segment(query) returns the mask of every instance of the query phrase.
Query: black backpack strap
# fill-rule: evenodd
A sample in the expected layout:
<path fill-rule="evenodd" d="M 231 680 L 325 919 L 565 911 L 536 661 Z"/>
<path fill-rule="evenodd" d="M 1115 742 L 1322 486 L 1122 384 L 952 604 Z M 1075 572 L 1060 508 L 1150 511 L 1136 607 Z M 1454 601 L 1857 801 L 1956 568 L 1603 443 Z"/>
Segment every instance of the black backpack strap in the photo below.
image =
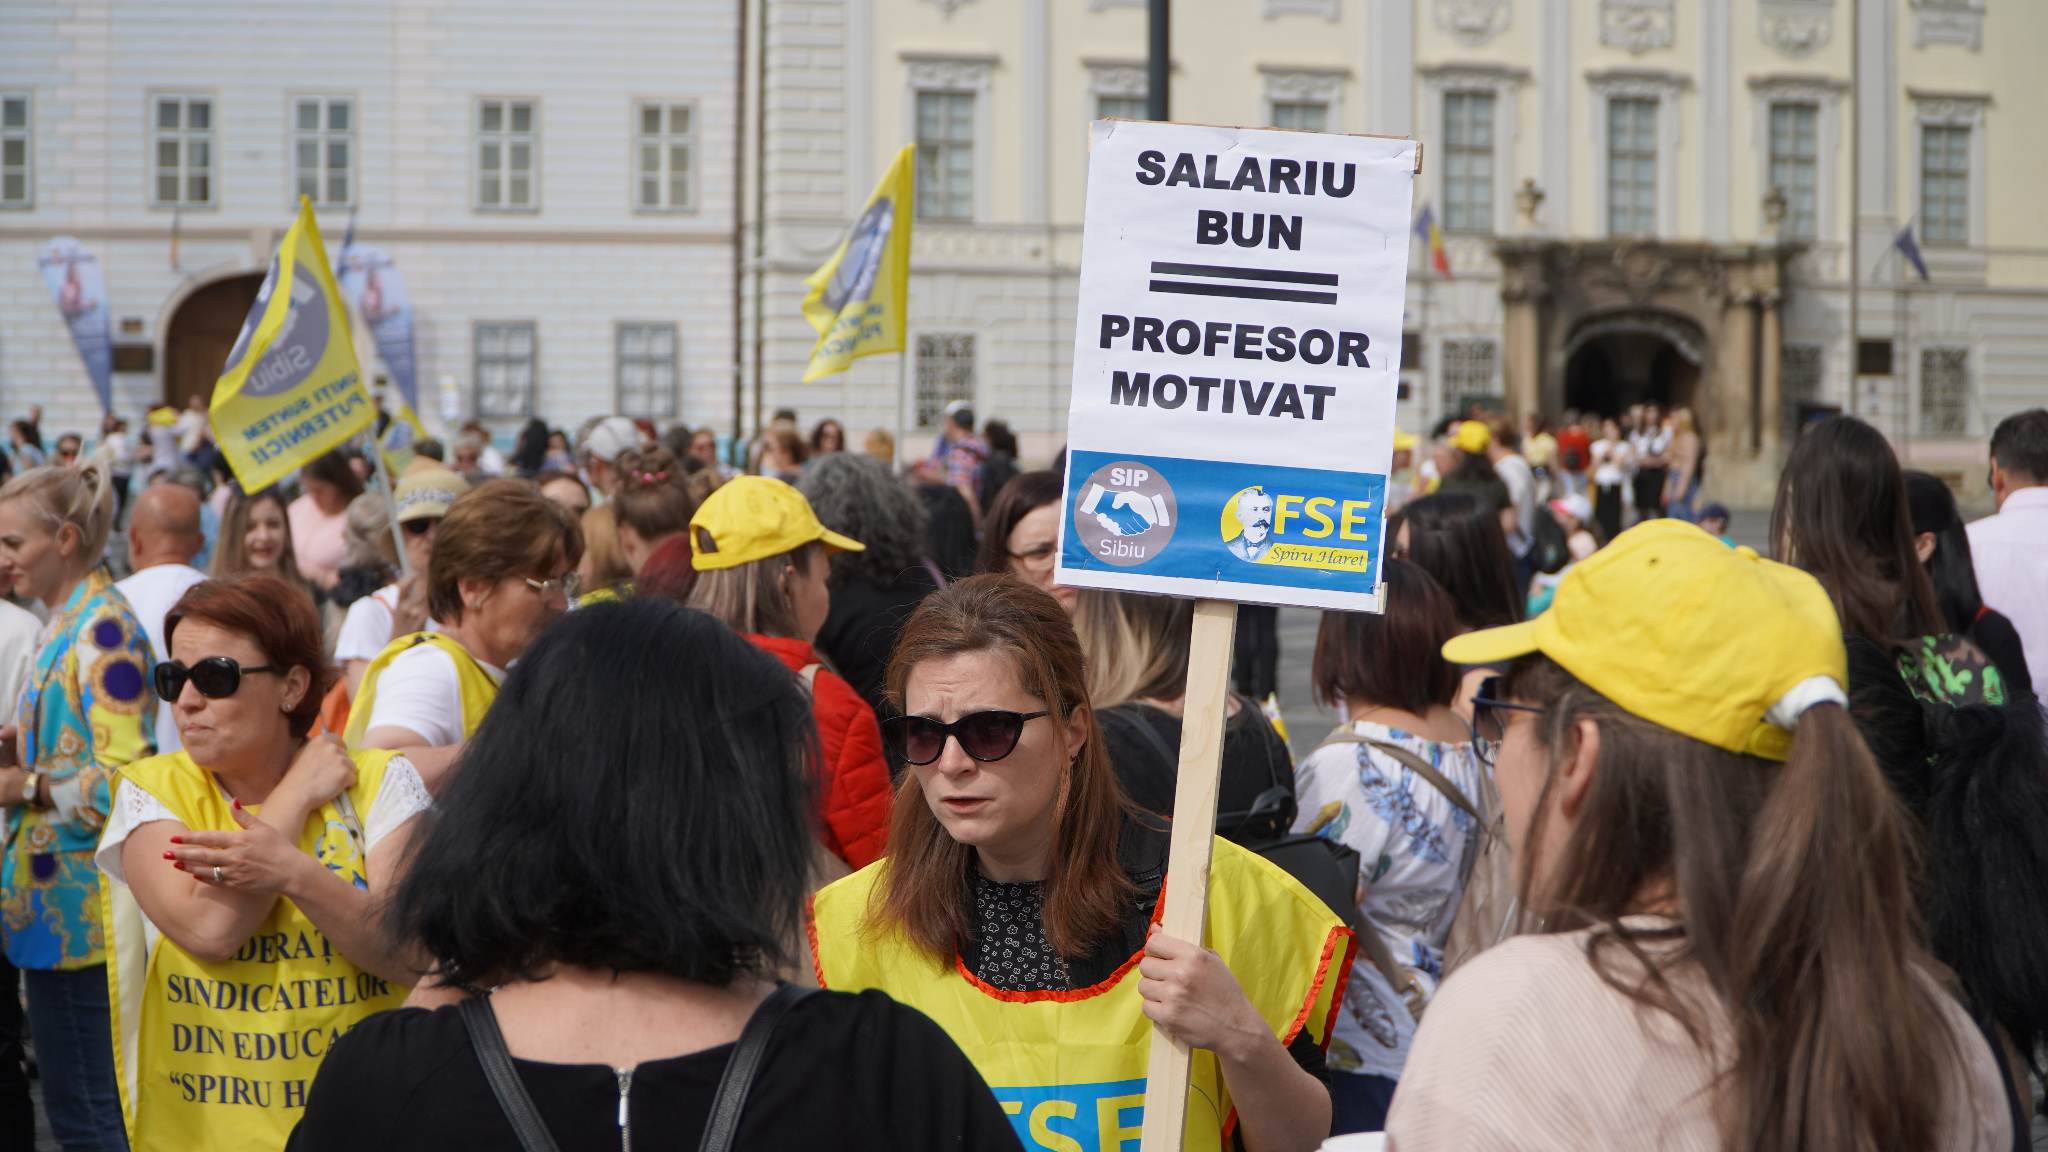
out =
<path fill-rule="evenodd" d="M 560 1152 L 532 1098 L 516 1073 L 504 1039 L 487 996 L 464 999 L 458 1006 L 459 1016 L 468 1032 L 486 1079 L 504 1114 L 512 1126 L 524 1152 Z"/>
<path fill-rule="evenodd" d="M 747 1097 L 777 1025 L 789 1009 L 817 990 L 780 984 L 757 1008 L 745 1025 L 722 1075 L 699 1146 L 700 1152 L 730 1152 Z"/>

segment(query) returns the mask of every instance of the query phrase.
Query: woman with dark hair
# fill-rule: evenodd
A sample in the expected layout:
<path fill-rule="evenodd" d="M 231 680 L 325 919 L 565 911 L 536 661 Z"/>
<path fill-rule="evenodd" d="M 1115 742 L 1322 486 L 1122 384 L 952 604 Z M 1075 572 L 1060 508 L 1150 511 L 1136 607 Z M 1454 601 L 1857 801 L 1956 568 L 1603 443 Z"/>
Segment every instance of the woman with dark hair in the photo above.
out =
<path fill-rule="evenodd" d="M 1965 636 L 1985 652 L 2017 695 L 2034 692 L 2020 637 L 2010 620 L 1984 603 L 1978 587 L 1968 535 L 1952 492 L 1941 479 L 1921 471 L 1906 471 L 1905 478 L 1915 550 L 1929 576 L 1948 631 Z"/>
<path fill-rule="evenodd" d="M 1958 974 L 1977 1020 L 1996 1026 L 2021 1054 L 2031 1054 L 2048 1032 L 2048 857 L 2040 831 L 2048 822 L 2048 741 L 2038 700 L 2019 691 L 1980 647 L 1949 628 L 1916 547 L 1904 475 L 1883 433 L 1853 417 L 1835 417 L 1809 426 L 1796 444 L 1780 482 L 1770 530 L 1782 559 L 1812 574 L 1832 599 L 1846 639 L 1850 713 L 1883 774 L 1924 831 L 1926 879 L 1925 913 L 1934 954 Z"/>
<path fill-rule="evenodd" d="M 298 571 L 322 592 L 333 589 L 345 560 L 348 505 L 365 490 L 362 481 L 351 466 L 349 453 L 338 448 L 315 458 L 301 469 L 299 479 L 301 494 L 286 510 L 291 527 L 291 537 Z"/>
<path fill-rule="evenodd" d="M 1487 783 L 1465 720 L 1452 710 L 1461 676 L 1439 653 L 1457 630 L 1450 596 L 1417 565 L 1392 557 L 1384 567 L 1387 610 L 1383 613 L 1323 612 L 1313 660 L 1312 683 L 1319 702 L 1343 707 L 1348 723 L 1301 762 L 1295 776 L 1298 810 L 1293 830 L 1337 841 L 1359 853 L 1358 914 L 1381 946 L 1364 948 L 1352 967 L 1329 1056 L 1335 1133 L 1381 1131 L 1421 1013 L 1442 978 L 1447 939 L 1480 843 Z"/>
<path fill-rule="evenodd" d="M 994 419 L 985 422 L 981 435 L 988 448 L 988 455 L 983 463 L 977 495 L 979 508 L 991 509 L 996 496 L 1009 481 L 1019 474 L 1018 461 L 1020 454 L 1019 445 L 1015 434 L 1006 421 Z"/>
<path fill-rule="evenodd" d="M 1458 627 L 1463 630 L 1502 626 L 1522 620 L 1525 599 L 1515 586 L 1515 565 L 1494 509 L 1465 493 L 1439 492 L 1408 503 L 1389 523 L 1394 555 L 1417 564 L 1450 594 Z"/>
<path fill-rule="evenodd" d="M 1464 493 L 1472 496 L 1496 515 L 1514 506 L 1509 487 L 1496 470 L 1488 455 L 1494 439 L 1493 430 L 1482 420 L 1466 420 L 1452 431 L 1452 445 L 1457 452 L 1452 466 L 1435 491 L 1442 494 Z M 1504 532 L 1511 526 L 1503 523 Z"/>
<path fill-rule="evenodd" d="M 1055 583 L 1059 534 L 1059 520 L 1063 506 L 1063 481 L 1059 472 L 1034 471 L 1018 474 L 997 493 L 983 521 L 975 571 L 982 574 L 1007 572 L 1052 594 L 1070 614 L 1074 610 L 1076 589 Z"/>
<path fill-rule="evenodd" d="M 689 492 L 684 467 L 660 445 L 622 451 L 615 464 L 620 479 L 611 502 L 620 548 L 630 569 L 636 577 L 656 550 L 675 540 L 687 551 L 689 522 L 696 506 Z"/>
<path fill-rule="evenodd" d="M 817 636 L 817 647 L 878 714 L 887 714 L 884 683 L 887 662 L 904 622 L 924 596 L 939 587 L 935 571 L 923 554 L 926 529 L 924 510 L 913 493 L 877 461 L 860 454 L 840 453 L 815 460 L 798 486 L 821 522 L 835 531 L 866 544 L 865 551 L 836 553 L 831 557 L 830 610 Z"/>
<path fill-rule="evenodd" d="M 1224 839 L 1212 843 L 1205 948 L 1156 929 L 1161 894 L 1169 835 L 1163 822 L 1133 812 L 1121 795 L 1087 692 L 1081 647 L 1063 608 L 1043 591 L 1008 576 L 980 575 L 933 593 L 910 618 L 889 669 L 890 692 L 906 713 L 890 720 L 892 745 L 912 767 L 897 792 L 887 860 L 827 887 L 812 901 L 812 950 L 821 986 L 848 990 L 876 988 L 927 1014 L 963 1045 L 1025 1137 L 1051 1130 L 1047 1121 L 1085 1107 L 1109 1145 L 1135 1138 L 1154 1027 L 1195 1051 L 1183 1149 L 1216 1152 L 1229 1136 L 1260 1152 L 1308 1152 L 1329 1133 L 1330 1102 L 1322 1076 L 1323 1048 L 1353 941 L 1324 903 L 1275 867 Z"/>
<path fill-rule="evenodd" d="M 843 426 L 838 420 L 829 417 L 819 421 L 812 430 L 808 438 L 809 455 L 813 457 L 833 453 L 845 452 L 845 434 Z"/>
<path fill-rule="evenodd" d="M 802 469 L 810 454 L 808 444 L 792 427 L 772 426 L 764 431 L 758 442 L 760 454 L 755 471 L 760 476 L 777 479 L 793 485 L 797 482 Z"/>
<path fill-rule="evenodd" d="M 548 468 L 549 431 L 545 422 L 537 418 L 528 420 L 519 433 L 509 464 L 519 478 L 533 480 Z"/>
<path fill-rule="evenodd" d="M 276 576 L 200 582 L 165 617 L 169 656 L 154 669 L 155 692 L 173 707 L 184 750 L 126 765 L 96 858 L 111 887 L 114 1013 L 130 1142 L 136 1150 L 281 1146 L 298 1116 L 304 1095 L 284 1092 L 279 1081 L 311 1079 L 325 1050 L 324 1039 L 401 1002 L 412 972 L 376 921 L 414 817 L 429 807 L 427 792 L 409 762 L 388 750 L 347 753 L 332 735 L 308 739 L 327 683 L 318 618 L 310 602 Z M 194 1097 L 188 1086 L 206 1076 L 260 1086 L 228 1109 Z M 300 997 L 194 997 L 193 988 L 306 989 Z M 212 1052 L 190 1038 L 225 1032 L 239 1039 Z M 287 946 L 250 947 L 251 942 L 287 941 Z"/>
<path fill-rule="evenodd" d="M 731 1140 L 735 1149 L 1014 1149 L 1003 1115 L 972 1066 L 932 1022 L 880 995 L 794 994 L 773 984 L 792 957 L 810 881 L 812 733 L 808 695 L 786 669 L 707 616 L 659 598 L 578 610 L 540 639 L 504 682 L 503 700 L 474 736 L 473 753 L 488 770 L 460 773 L 425 819 L 387 918 L 391 938 L 419 941 L 444 1007 L 384 1013 L 335 1041 L 308 1096 L 305 1115 L 287 1147 L 297 1152 L 531 1147 L 499 1102 L 506 1090 L 535 1110 L 547 1141 L 564 1149 L 697 1147 L 742 1031 L 775 1020 Z M 501 1089 L 484 1071 L 495 1050 L 512 1083 Z"/>
<path fill-rule="evenodd" d="M 1571 572 L 1544 617 L 1451 640 L 1443 654 L 1457 664 L 1512 662 L 1477 698 L 1476 745 L 1497 779 L 1527 932 L 1471 958 L 1437 992 L 1415 1037 L 1387 1123 L 1390 1142 L 1404 1151 L 1666 1147 L 1781 1152 L 1824 1149 L 1943 1149 L 1952 1152 L 2008 1152 L 2016 1138 L 1993 1053 L 1949 991 L 1914 927 L 1911 830 L 1845 711 L 1847 664 L 1829 595 L 1809 576 L 1672 520 L 1636 527 Z"/>

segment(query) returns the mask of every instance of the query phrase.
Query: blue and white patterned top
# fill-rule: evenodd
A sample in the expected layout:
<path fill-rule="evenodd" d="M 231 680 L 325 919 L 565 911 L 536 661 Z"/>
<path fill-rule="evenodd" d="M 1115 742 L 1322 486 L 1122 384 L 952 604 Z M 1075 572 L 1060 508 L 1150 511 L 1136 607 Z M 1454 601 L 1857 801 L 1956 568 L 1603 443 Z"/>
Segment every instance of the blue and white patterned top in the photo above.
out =
<path fill-rule="evenodd" d="M 1308 756 L 1296 767 L 1297 814 L 1293 832 L 1322 835 L 1357 850 L 1360 858 L 1360 912 L 1398 962 L 1419 971 L 1423 986 L 1432 996 L 1441 973 L 1444 943 L 1462 891 L 1468 857 L 1477 850 L 1479 828 L 1467 814 L 1387 752 L 1363 743 L 1329 745 Z M 1347 986 L 1327 1057 L 1331 1070 L 1399 1079 L 1416 1025 L 1406 1006 L 1361 948 Z M 1428 763 L 1478 804 L 1482 768 L 1469 743 L 1445 744 L 1375 723 L 1360 720 L 1351 726 L 1359 735 L 1399 746 Z"/>

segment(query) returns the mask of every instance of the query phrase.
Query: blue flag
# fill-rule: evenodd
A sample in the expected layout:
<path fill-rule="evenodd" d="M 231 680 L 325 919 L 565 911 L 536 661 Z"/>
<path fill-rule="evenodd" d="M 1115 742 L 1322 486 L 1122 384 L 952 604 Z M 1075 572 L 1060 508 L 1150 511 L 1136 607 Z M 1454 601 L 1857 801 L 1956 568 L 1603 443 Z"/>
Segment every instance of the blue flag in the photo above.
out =
<path fill-rule="evenodd" d="M 340 287 L 372 333 L 378 354 L 409 411 L 418 411 L 417 372 L 414 339 L 414 313 L 403 278 L 389 256 L 379 248 L 351 243 L 347 241 L 338 272 Z"/>
<path fill-rule="evenodd" d="M 1921 280 L 1926 281 L 1930 279 L 1929 272 L 1918 244 L 1914 236 L 1912 226 L 1910 222 L 1895 236 L 1894 245 L 1901 253 L 1904 258 L 1914 269 Z"/>

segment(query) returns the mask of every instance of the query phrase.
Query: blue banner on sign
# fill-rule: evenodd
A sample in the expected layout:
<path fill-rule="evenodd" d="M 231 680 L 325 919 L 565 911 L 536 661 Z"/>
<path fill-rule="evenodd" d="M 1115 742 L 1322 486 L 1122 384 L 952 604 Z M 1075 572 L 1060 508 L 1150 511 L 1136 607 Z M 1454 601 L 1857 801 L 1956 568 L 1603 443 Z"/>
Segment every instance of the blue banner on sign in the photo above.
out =
<path fill-rule="evenodd" d="M 1032 1087 L 991 1086 L 991 1090 L 1009 1118 L 1024 1147 L 1035 1152 L 1130 1152 L 1140 1145 L 1146 1079 L 1141 1077 L 1124 1081 Z"/>
<path fill-rule="evenodd" d="M 1384 475 L 1227 462 L 1077 451 L 1070 453 L 1062 568 L 1122 575 L 1179 578 L 1371 595 L 1379 585 L 1386 484 Z"/>

